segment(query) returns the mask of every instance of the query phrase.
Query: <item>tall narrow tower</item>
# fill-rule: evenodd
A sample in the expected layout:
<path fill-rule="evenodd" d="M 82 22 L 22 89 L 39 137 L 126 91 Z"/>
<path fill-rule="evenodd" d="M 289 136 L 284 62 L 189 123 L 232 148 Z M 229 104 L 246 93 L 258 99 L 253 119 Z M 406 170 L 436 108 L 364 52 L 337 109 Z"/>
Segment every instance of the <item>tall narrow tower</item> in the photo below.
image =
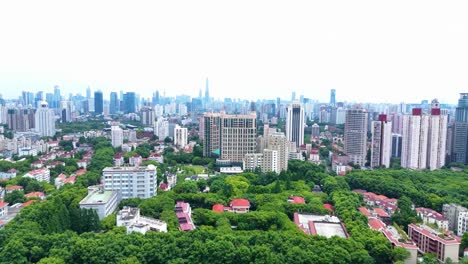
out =
<path fill-rule="evenodd" d="M 331 89 L 330 98 L 330 105 L 334 105 L 332 106 L 336 105 L 336 91 L 335 89 Z"/>
<path fill-rule="evenodd" d="M 392 122 L 387 121 L 387 115 L 381 114 L 378 119 L 378 121 L 372 121 L 372 125 L 371 127 L 372 131 L 371 152 L 371 159 L 370 164 L 372 168 L 377 167 L 384 166 L 388 168 L 390 165 L 391 150 L 392 136 L 391 132 L 392 128 Z"/>
<path fill-rule="evenodd" d="M 304 109 L 299 103 L 295 102 L 288 106 L 287 110 L 286 123 L 286 137 L 288 141 L 295 142 L 295 147 L 300 147 L 304 142 Z"/>
<path fill-rule="evenodd" d="M 346 111 L 346 117 L 344 133 L 345 147 L 344 145 L 345 153 L 349 158 L 349 161 L 361 166 L 364 166 L 366 161 L 367 147 L 367 131 L 368 113 L 363 109 L 350 109 Z"/>

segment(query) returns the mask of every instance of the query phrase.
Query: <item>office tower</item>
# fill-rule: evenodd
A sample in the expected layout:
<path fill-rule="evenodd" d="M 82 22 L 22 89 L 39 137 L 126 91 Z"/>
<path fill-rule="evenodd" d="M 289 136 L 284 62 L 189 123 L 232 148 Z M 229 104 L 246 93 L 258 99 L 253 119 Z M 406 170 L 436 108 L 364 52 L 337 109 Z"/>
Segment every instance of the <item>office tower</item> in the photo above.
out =
<path fill-rule="evenodd" d="M 43 92 L 41 91 L 40 91 L 36 93 L 34 105 L 35 108 L 38 108 L 40 102 L 44 100 L 43 96 Z"/>
<path fill-rule="evenodd" d="M 123 145 L 123 130 L 118 126 L 112 126 L 111 129 L 111 143 L 114 148 L 119 147 Z"/>
<path fill-rule="evenodd" d="M 135 113 L 136 109 L 136 96 L 134 92 L 128 92 L 123 95 L 123 104 L 124 108 L 123 109 L 125 113 Z"/>
<path fill-rule="evenodd" d="M 455 113 L 455 121 L 453 131 L 452 156 L 452 162 L 456 162 L 461 163 L 468 164 L 468 110 L 468 93 L 460 93 L 460 97 L 458 103 Z"/>
<path fill-rule="evenodd" d="M 349 161 L 361 166 L 364 166 L 366 161 L 367 147 L 366 145 L 367 141 L 367 121 L 368 123 L 367 112 L 363 109 L 350 109 L 346 111 L 346 117 L 344 133 L 344 147 L 345 153 L 348 157 Z"/>
<path fill-rule="evenodd" d="M 116 92 L 111 92 L 110 95 L 110 101 L 109 110 L 110 114 L 116 114 L 118 112 L 119 108 L 119 103 L 118 96 Z"/>
<path fill-rule="evenodd" d="M 103 114 L 103 103 L 104 105 L 103 98 L 103 93 L 100 91 L 96 91 L 94 94 L 94 111 L 96 115 L 100 115 Z"/>
<path fill-rule="evenodd" d="M 383 114 L 378 116 L 378 121 L 372 121 L 372 126 L 371 155 L 371 159 L 370 164 L 372 168 L 383 166 L 387 168 L 390 166 L 391 150 L 392 136 L 391 134 L 392 122 L 387 121 L 387 116 Z"/>
<path fill-rule="evenodd" d="M 203 146 L 204 156 L 211 156 L 219 154 L 221 159 L 237 163 L 242 162 L 246 153 L 254 153 L 256 149 L 256 114 L 254 111 L 249 115 L 229 115 L 224 113 L 206 113 L 204 116 L 203 137 L 204 135 Z"/>
<path fill-rule="evenodd" d="M 330 105 L 334 106 L 336 103 L 336 91 L 335 89 L 331 89 L 330 94 Z"/>
<path fill-rule="evenodd" d="M 292 102 L 296 101 L 296 93 L 297 92 L 293 91 L 291 96 L 291 100 Z"/>
<path fill-rule="evenodd" d="M 329 111 L 326 109 L 322 109 L 319 113 L 319 123 L 323 123 L 322 124 L 326 123 L 330 123 L 330 119 L 331 115 Z"/>
<path fill-rule="evenodd" d="M 14 131 L 15 132 L 23 132 L 28 131 L 31 129 L 35 128 L 35 116 L 34 109 L 30 108 L 11 108 L 7 110 L 6 117 L 7 124 L 9 129 Z"/>
<path fill-rule="evenodd" d="M 427 149 L 427 133 L 429 125 L 429 117 L 426 115 L 422 115 L 422 108 L 412 108 L 412 115 L 405 115 L 403 118 L 402 150 L 401 163 L 402 168 L 418 169 L 426 169 Z"/>
<path fill-rule="evenodd" d="M 314 123 L 311 128 L 311 137 L 315 139 L 319 139 L 320 135 L 320 128 L 318 124 L 316 123 Z"/>
<path fill-rule="evenodd" d="M 286 125 L 286 136 L 288 141 L 295 142 L 296 148 L 300 147 L 304 142 L 304 111 L 302 107 L 299 103 L 293 103 L 287 108 Z"/>
<path fill-rule="evenodd" d="M 72 110 L 71 103 L 70 101 L 62 101 L 60 102 L 61 116 L 61 122 L 70 122 L 72 121 L 71 114 Z"/>
<path fill-rule="evenodd" d="M 147 126 L 153 126 L 154 124 L 155 118 L 155 114 L 152 108 L 150 107 L 143 107 L 140 111 L 140 117 L 142 125 Z"/>
<path fill-rule="evenodd" d="M 61 99 L 61 95 L 59 86 L 57 85 L 55 86 L 54 86 L 53 103 L 54 104 L 50 107 L 53 108 L 59 108 Z"/>
<path fill-rule="evenodd" d="M 35 127 L 37 132 L 42 136 L 47 136 L 51 137 L 55 135 L 55 125 L 54 114 L 53 110 L 48 108 L 48 103 L 44 101 L 42 101 L 39 106 L 40 107 L 36 110 L 35 117 Z"/>
<path fill-rule="evenodd" d="M 392 157 L 401 157 L 402 147 L 402 135 L 393 133 L 392 136 L 392 147 L 391 149 L 392 153 Z"/>
<path fill-rule="evenodd" d="M 345 123 L 345 119 L 346 111 L 341 107 L 332 107 L 331 110 L 331 112 L 329 116 L 330 118 L 329 123 L 337 125 L 340 125 Z M 319 118 L 323 118 L 325 117 L 321 117 Z"/>
<path fill-rule="evenodd" d="M 180 116 L 184 116 L 187 115 L 187 106 L 184 104 L 179 104 L 179 108 L 178 113 Z"/>
<path fill-rule="evenodd" d="M 174 145 L 178 146 L 178 147 L 182 148 L 186 146 L 188 142 L 188 129 L 184 127 L 180 127 L 179 125 L 176 125 L 174 129 Z"/>
<path fill-rule="evenodd" d="M 34 94 L 31 92 L 23 91 L 22 93 L 22 97 L 23 103 L 22 101 L 23 107 L 34 106 Z"/>
<path fill-rule="evenodd" d="M 91 90 L 89 86 L 88 87 L 86 90 L 86 99 L 90 99 L 91 97 Z"/>
<path fill-rule="evenodd" d="M 210 102 L 209 86 L 209 82 L 207 77 L 206 79 L 205 88 L 205 94 L 204 103 L 206 104 Z"/>
<path fill-rule="evenodd" d="M 157 195 L 157 173 L 156 166 L 152 165 L 150 165 L 143 167 L 107 167 L 102 170 L 102 179 L 104 190 L 109 191 L 118 191 L 123 199 L 138 198 L 146 199 Z"/>
<path fill-rule="evenodd" d="M 157 118 L 159 118 L 163 116 L 164 114 L 164 107 L 160 105 L 155 105 L 154 110 L 156 119 Z"/>

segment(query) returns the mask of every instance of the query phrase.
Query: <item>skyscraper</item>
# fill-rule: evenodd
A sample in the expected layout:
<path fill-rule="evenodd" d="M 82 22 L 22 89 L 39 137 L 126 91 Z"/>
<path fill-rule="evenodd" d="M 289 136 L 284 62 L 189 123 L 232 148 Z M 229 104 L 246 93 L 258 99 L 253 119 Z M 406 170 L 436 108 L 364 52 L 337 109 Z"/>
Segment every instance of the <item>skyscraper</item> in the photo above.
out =
<path fill-rule="evenodd" d="M 100 115 L 103 114 L 103 93 L 100 91 L 96 91 L 94 94 L 94 111 L 96 115 Z"/>
<path fill-rule="evenodd" d="M 51 137 L 55 135 L 55 126 L 54 113 L 52 109 L 49 109 L 48 104 L 48 103 L 44 101 L 40 103 L 39 107 L 36 111 L 35 116 L 35 127 L 37 132 L 42 136 L 47 136 Z"/>
<path fill-rule="evenodd" d="M 187 145 L 188 133 L 188 129 L 184 127 L 180 127 L 179 125 L 176 125 L 174 129 L 174 145 L 175 145 L 181 148 L 185 147 Z"/>
<path fill-rule="evenodd" d="M 119 108 L 119 103 L 118 96 L 116 92 L 111 92 L 110 95 L 110 104 L 109 108 L 110 114 L 116 114 L 118 112 Z"/>
<path fill-rule="evenodd" d="M 366 161 L 367 147 L 367 121 L 368 123 L 367 112 L 363 109 L 350 109 L 346 111 L 346 116 L 344 134 L 344 140 L 345 142 L 344 147 L 345 153 L 348 157 L 349 161 L 361 166 L 364 166 Z"/>
<path fill-rule="evenodd" d="M 91 97 L 91 90 L 89 86 L 88 86 L 86 90 L 86 99 L 90 99 Z"/>
<path fill-rule="evenodd" d="M 153 109 L 150 107 L 143 107 L 140 111 L 140 117 L 142 125 L 149 126 L 153 126 L 155 121 L 155 115 Z"/>
<path fill-rule="evenodd" d="M 455 113 L 455 122 L 453 132 L 452 157 L 452 161 L 461 163 L 468 164 L 468 111 L 468 93 L 460 93 L 460 97 L 458 102 L 458 106 Z"/>
<path fill-rule="evenodd" d="M 330 94 L 330 105 L 333 105 L 333 107 L 336 103 L 336 91 L 335 89 L 331 89 Z"/>
<path fill-rule="evenodd" d="M 136 97 L 134 92 L 128 92 L 123 95 L 123 99 L 124 111 L 126 113 L 135 113 L 136 109 L 135 102 L 136 104 Z"/>
<path fill-rule="evenodd" d="M 286 123 L 286 137 L 288 141 L 295 142 L 296 148 L 300 147 L 304 142 L 304 121 L 305 123 L 304 116 L 304 110 L 299 103 L 293 103 L 288 106 L 287 110 Z"/>
<path fill-rule="evenodd" d="M 111 129 L 111 143 L 114 148 L 118 147 L 123 145 L 123 130 L 118 126 L 112 126 Z"/>
<path fill-rule="evenodd" d="M 53 102 L 53 106 L 52 104 L 51 108 L 59 108 L 61 99 L 61 95 L 59 86 L 57 85 L 55 86 L 54 87 L 54 91 Z"/>
<path fill-rule="evenodd" d="M 431 105 L 430 114 L 423 114 L 421 108 L 412 108 L 412 115 L 405 115 L 403 119 L 402 149 L 401 166 L 405 168 L 416 169 L 428 169 L 433 170 L 438 169 L 445 165 L 445 153 L 448 118 L 446 114 L 442 114 L 437 100 L 433 100 Z"/>
<path fill-rule="evenodd" d="M 378 121 L 372 121 L 372 125 L 371 127 L 372 131 L 371 150 L 371 155 L 370 166 L 374 168 L 377 167 L 384 166 L 388 168 L 390 165 L 392 137 L 391 131 L 392 127 L 392 122 L 387 121 L 387 116 L 383 114 L 378 116 Z"/>
<path fill-rule="evenodd" d="M 208 78 L 206 78 L 205 89 L 205 104 L 209 103 L 210 101 L 209 87 L 209 83 Z"/>

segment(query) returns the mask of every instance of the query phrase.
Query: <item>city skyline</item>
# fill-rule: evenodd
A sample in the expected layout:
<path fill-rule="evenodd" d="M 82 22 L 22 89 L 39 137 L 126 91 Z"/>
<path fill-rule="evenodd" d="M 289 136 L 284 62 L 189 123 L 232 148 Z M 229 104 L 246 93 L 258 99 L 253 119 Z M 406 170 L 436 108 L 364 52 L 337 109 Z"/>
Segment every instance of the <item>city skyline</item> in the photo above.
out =
<path fill-rule="evenodd" d="M 455 1 L 442 5 L 425 1 L 395 1 L 390 4 L 367 1 L 314 2 L 304 1 L 286 5 L 276 1 L 242 2 L 228 5 L 212 1 L 173 3 L 145 2 L 138 5 L 130 5 L 106 2 L 82 2 L 71 7 L 61 2 L 48 1 L 34 3 L 26 11 L 19 3 L 11 2 L 4 4 L 0 18 L 5 41 L 0 44 L 0 93 L 7 98 L 16 97 L 19 91 L 52 90 L 54 85 L 59 85 L 65 95 L 76 90 L 83 92 L 89 86 L 94 90 L 102 90 L 106 99 L 112 91 L 135 91 L 148 98 L 156 89 L 169 96 L 184 94 L 196 97 L 200 88 L 204 90 L 205 77 L 210 79 L 210 95 L 215 98 L 231 97 L 252 100 L 267 96 L 289 99 L 291 92 L 328 103 L 330 89 L 337 89 L 336 101 L 398 103 L 402 101 L 418 102 L 424 99 L 438 98 L 441 103 L 456 104 L 458 93 L 463 92 L 468 82 L 466 72 L 468 68 L 468 17 L 464 15 L 468 2 Z"/>

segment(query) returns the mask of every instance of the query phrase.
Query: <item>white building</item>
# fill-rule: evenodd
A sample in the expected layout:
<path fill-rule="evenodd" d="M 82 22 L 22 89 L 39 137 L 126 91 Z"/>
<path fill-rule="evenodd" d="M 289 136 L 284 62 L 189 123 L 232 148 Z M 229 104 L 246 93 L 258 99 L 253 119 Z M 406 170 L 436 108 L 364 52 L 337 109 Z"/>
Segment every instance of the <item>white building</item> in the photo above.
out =
<path fill-rule="evenodd" d="M 425 169 L 427 168 L 431 170 L 440 169 L 445 163 L 445 154 L 447 127 L 448 119 L 446 115 L 441 115 L 441 113 L 437 100 L 433 100 L 431 114 L 427 115 L 423 114 L 421 108 L 412 108 L 412 115 L 404 115 L 403 120 L 402 149 L 401 158 L 401 165 L 403 168 L 418 169 Z"/>
<path fill-rule="evenodd" d="M 263 154 L 259 153 L 248 153 L 250 154 L 246 154 L 243 161 L 243 169 L 249 171 L 255 171 L 256 167 L 261 168 L 262 164 L 263 156 Z"/>
<path fill-rule="evenodd" d="M 264 172 L 275 172 L 279 174 L 281 171 L 279 167 L 279 158 L 278 151 L 269 149 L 264 149 L 263 152 L 263 157 L 261 167 L 261 171 Z"/>
<path fill-rule="evenodd" d="M 188 142 L 188 130 L 187 128 L 181 127 L 178 125 L 176 125 L 174 129 L 174 145 L 179 146 L 177 147 L 182 148 L 186 146 Z"/>
<path fill-rule="evenodd" d="M 301 146 L 304 142 L 304 127 L 305 123 L 304 116 L 304 110 L 302 106 L 298 103 L 293 103 L 287 108 L 286 123 L 286 137 L 288 141 L 295 142 L 296 146 L 297 147 Z"/>
<path fill-rule="evenodd" d="M 349 157 L 349 161 L 361 166 L 364 166 L 366 161 L 367 147 L 367 127 L 368 117 L 367 112 L 363 109 L 350 109 L 346 111 L 346 117 L 344 133 L 344 150 L 345 154 Z"/>
<path fill-rule="evenodd" d="M 169 137 L 169 123 L 167 120 L 163 119 L 158 119 L 155 124 L 154 134 L 161 140 L 163 140 L 168 137 Z"/>
<path fill-rule="evenodd" d="M 415 209 L 417 213 L 418 216 L 422 219 L 424 224 L 436 224 L 438 228 L 445 230 L 449 230 L 449 226 L 448 219 L 446 218 L 441 214 L 431 209 L 427 208 L 420 207 Z"/>
<path fill-rule="evenodd" d="M 184 116 L 187 115 L 187 106 L 184 104 L 179 104 L 179 114 L 180 116 Z"/>
<path fill-rule="evenodd" d="M 137 232 L 143 234 L 149 231 L 162 232 L 167 232 L 167 223 L 163 221 L 151 218 L 140 216 L 140 209 L 136 208 L 129 207 L 125 207 L 117 213 L 116 224 L 118 226 L 125 226 L 128 234 L 133 232 Z"/>
<path fill-rule="evenodd" d="M 134 198 L 149 198 L 155 196 L 157 193 L 157 179 L 156 166 L 152 165 L 148 165 L 147 167 L 106 167 L 102 173 L 102 180 L 105 190 L 109 190 L 118 191 L 123 199 Z"/>
<path fill-rule="evenodd" d="M 383 166 L 387 168 L 390 167 L 390 163 L 392 142 L 392 136 L 391 132 L 392 126 L 392 122 L 387 121 L 387 115 L 381 114 L 378 121 L 372 121 L 371 131 L 372 135 L 371 146 L 371 157 L 370 164 L 372 168 Z"/>
<path fill-rule="evenodd" d="M 111 129 L 111 142 L 113 147 L 118 147 L 123 145 L 123 130 L 118 126 L 112 126 Z"/>
<path fill-rule="evenodd" d="M 0 202 L 0 219 L 5 217 L 8 213 L 8 203 L 2 202 Z"/>
<path fill-rule="evenodd" d="M 120 197 L 118 192 L 114 191 L 105 190 L 100 186 L 89 186 L 88 189 L 88 195 L 82 200 L 81 200 L 79 204 L 81 209 L 91 209 L 95 210 L 101 221 L 105 217 L 114 212 L 118 205 L 120 201 Z"/>
<path fill-rule="evenodd" d="M 44 181 L 49 182 L 50 180 L 50 170 L 47 168 L 43 168 L 31 171 L 30 171 L 23 176 L 23 177 L 27 177 L 35 179 L 38 181 Z"/>
<path fill-rule="evenodd" d="M 18 148 L 18 155 L 19 157 L 24 156 L 37 156 L 37 149 L 32 148 L 28 147 L 20 147 L 22 148 Z"/>
<path fill-rule="evenodd" d="M 54 114 L 53 110 L 48 108 L 48 103 L 44 101 L 42 101 L 39 105 L 36 111 L 35 116 L 35 128 L 38 133 L 42 136 L 47 136 L 51 137 L 55 135 L 55 125 Z"/>

